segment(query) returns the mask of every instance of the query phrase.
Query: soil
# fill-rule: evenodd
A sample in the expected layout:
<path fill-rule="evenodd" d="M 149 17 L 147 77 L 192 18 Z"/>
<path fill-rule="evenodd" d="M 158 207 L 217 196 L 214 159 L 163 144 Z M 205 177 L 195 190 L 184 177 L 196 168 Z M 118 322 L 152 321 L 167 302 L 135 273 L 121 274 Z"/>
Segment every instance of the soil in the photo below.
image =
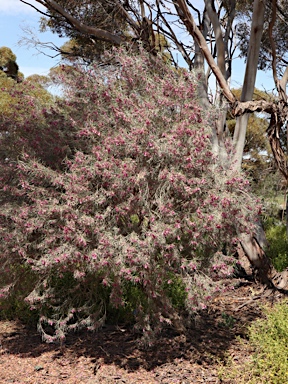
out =
<path fill-rule="evenodd" d="M 107 326 L 94 333 L 76 333 L 68 335 L 65 345 L 44 344 L 35 329 L 28 328 L 18 321 L 0 321 L 0 383 L 37 384 L 78 384 L 115 383 L 148 384 L 161 383 L 166 384 L 231 383 L 235 382 L 219 378 L 219 367 L 228 357 L 234 362 L 243 362 L 252 357 L 247 335 L 247 325 L 262 315 L 261 307 L 265 304 L 272 305 L 283 297 L 281 293 L 267 289 L 251 281 L 235 279 L 228 284 L 233 283 L 234 289 L 230 289 L 213 299 L 208 308 L 195 316 L 190 327 L 185 334 L 180 334 L 171 328 L 163 331 L 152 347 L 143 348 L 139 342 L 139 336 L 127 327 L 115 326 Z"/>

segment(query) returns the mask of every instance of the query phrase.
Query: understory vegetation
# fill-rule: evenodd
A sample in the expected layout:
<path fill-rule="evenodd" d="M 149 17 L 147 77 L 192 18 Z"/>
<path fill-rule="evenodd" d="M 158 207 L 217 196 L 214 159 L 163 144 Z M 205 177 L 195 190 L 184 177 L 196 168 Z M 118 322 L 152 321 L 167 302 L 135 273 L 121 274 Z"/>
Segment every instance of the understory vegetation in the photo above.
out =
<path fill-rule="evenodd" d="M 279 220 L 269 225 L 268 224 L 266 230 L 266 234 L 269 246 L 268 245 L 267 252 L 268 256 L 270 257 L 275 267 L 279 271 L 284 271 L 288 266 L 288 244 L 286 232 L 286 225 L 281 221 Z"/>
<path fill-rule="evenodd" d="M 286 299 L 280 303 L 276 304 L 272 307 L 267 306 L 263 308 L 264 317 L 253 322 L 249 327 L 248 332 L 250 345 L 253 351 L 250 359 L 241 365 L 233 363 L 228 361 L 228 365 L 220 370 L 220 377 L 227 380 L 237 380 L 237 383 L 260 384 L 264 383 L 277 384 L 287 383 L 288 377 L 288 363 L 287 359 L 288 347 L 288 325 L 287 321 L 288 311 L 288 303 Z"/>

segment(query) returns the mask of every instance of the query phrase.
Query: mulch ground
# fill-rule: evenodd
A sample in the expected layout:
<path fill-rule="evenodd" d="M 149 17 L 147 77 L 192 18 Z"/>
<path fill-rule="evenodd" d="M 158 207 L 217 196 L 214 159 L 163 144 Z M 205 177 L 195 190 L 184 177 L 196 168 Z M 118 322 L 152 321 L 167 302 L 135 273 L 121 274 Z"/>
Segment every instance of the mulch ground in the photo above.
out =
<path fill-rule="evenodd" d="M 218 379 L 219 363 L 228 357 L 236 362 L 247 360 L 252 352 L 247 339 L 247 326 L 262 314 L 261 308 L 264 303 L 271 305 L 283 297 L 281 293 L 270 290 L 263 290 L 256 283 L 236 279 L 232 281 L 235 287 L 215 297 L 208 309 L 200 313 L 191 321 L 191 325 L 186 334 L 179 334 L 171 329 L 164 330 L 152 347 L 143 348 L 139 342 L 139 336 L 131 329 L 119 326 L 107 326 L 94 333 L 80 333 L 68 335 L 64 346 L 43 343 L 35 329 L 28 328 L 16 321 L 0 321 L 0 383 L 63 384 L 129 383 L 134 384 L 161 383 L 165 384 L 218 383 L 233 383 L 224 379 Z"/>

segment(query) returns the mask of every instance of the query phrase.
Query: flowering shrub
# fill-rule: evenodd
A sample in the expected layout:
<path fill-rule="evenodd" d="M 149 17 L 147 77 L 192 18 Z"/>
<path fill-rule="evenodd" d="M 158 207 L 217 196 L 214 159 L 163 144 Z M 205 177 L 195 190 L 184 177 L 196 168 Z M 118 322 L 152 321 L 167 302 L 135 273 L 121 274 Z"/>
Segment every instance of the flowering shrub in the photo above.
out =
<path fill-rule="evenodd" d="M 0 127 L 0 200 L 1 207 L 8 201 L 16 200 L 20 197 L 14 187 L 18 182 L 17 164 L 19 157 L 25 154 L 25 157 L 36 158 L 40 160 L 44 164 L 56 169 L 63 169 L 63 160 L 67 157 L 72 155 L 75 146 L 74 141 L 75 133 L 67 118 L 68 110 L 61 107 L 61 103 L 55 103 L 52 95 L 38 84 L 28 80 L 26 80 L 19 84 L 12 80 L 7 78 L 0 81 L 2 87 L 0 91 L 1 104 Z M 79 149 L 79 139 L 77 145 Z"/>
<path fill-rule="evenodd" d="M 9 83 L 4 83 L 0 93 L 2 102 L 2 112 L 0 118 L 1 164 L 6 159 L 5 164 L 14 163 L 22 152 L 39 158 L 51 167 L 58 167 L 67 153 L 65 145 L 69 136 L 69 131 L 63 132 L 59 126 L 65 117 L 62 111 L 57 107 L 51 94 L 38 84 L 26 80 L 19 84 L 12 81 Z"/>
<path fill-rule="evenodd" d="M 212 290 L 219 289 L 213 280 L 217 276 L 230 275 L 233 247 L 237 241 L 237 231 L 251 231 L 256 205 L 247 191 L 248 182 L 241 176 L 220 168 L 211 151 L 209 121 L 209 111 L 202 112 L 196 100 L 197 79 L 185 72 L 177 73 L 162 62 L 145 54 L 130 56 L 120 51 L 114 51 L 112 56 L 107 55 L 107 65 L 86 69 L 64 67 L 60 76 L 70 114 L 66 124 L 75 128 L 83 146 L 65 164 L 66 170 L 53 169 L 29 157 L 19 164 L 20 183 L 18 193 L 26 199 L 9 218 L 14 230 L 3 230 L 5 245 L 2 258 L 13 259 L 13 263 L 25 263 L 36 277 L 33 286 L 25 300 L 31 308 L 40 310 L 39 328 L 45 340 L 62 339 L 68 330 L 83 327 L 94 329 L 102 325 L 109 308 L 129 308 L 134 321 L 149 338 L 150 331 L 160 329 L 162 323 L 177 323 L 180 307 L 192 312 L 199 308 L 204 308 Z M 53 335 L 45 331 L 48 323 L 55 331 Z M 175 300 L 175 292 L 181 292 L 180 305 Z"/>

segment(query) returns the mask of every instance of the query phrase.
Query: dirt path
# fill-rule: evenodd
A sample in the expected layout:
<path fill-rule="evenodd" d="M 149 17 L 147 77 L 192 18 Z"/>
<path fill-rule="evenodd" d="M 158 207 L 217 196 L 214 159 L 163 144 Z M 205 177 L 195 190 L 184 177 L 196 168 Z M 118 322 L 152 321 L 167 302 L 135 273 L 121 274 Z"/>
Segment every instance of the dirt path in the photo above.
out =
<path fill-rule="evenodd" d="M 224 294 L 215 298 L 207 310 L 197 315 L 186 335 L 179 335 L 169 329 L 163 332 L 153 347 L 148 349 L 140 348 L 137 336 L 129 329 L 117 327 L 106 327 L 98 332 L 91 334 L 83 333 L 69 335 L 64 348 L 56 345 L 42 343 L 40 337 L 34 330 L 28 329 L 18 322 L 4 321 L 0 322 L 0 383 L 56 384 L 60 383 L 71 384 L 122 383 L 139 384 L 158 383 L 169 384 L 176 383 L 180 384 L 203 383 L 230 383 L 226 380 L 220 381 L 218 376 L 219 362 L 228 356 L 235 361 L 243 361 L 248 358 L 251 353 L 246 334 L 246 328 L 249 323 L 261 315 L 261 306 L 265 303 L 272 303 L 281 299 L 281 293 L 268 291 L 259 294 L 260 287 L 255 284 L 242 281 L 234 290 L 229 290 Z"/>

